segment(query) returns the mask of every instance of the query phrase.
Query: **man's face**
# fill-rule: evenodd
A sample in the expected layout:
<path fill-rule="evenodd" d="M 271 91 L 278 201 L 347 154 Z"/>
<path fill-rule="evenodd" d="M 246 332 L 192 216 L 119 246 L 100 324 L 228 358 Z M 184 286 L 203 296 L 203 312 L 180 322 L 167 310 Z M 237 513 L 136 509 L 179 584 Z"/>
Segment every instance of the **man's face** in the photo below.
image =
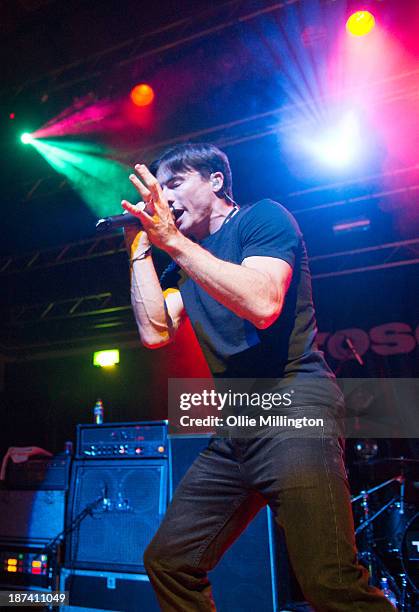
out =
<path fill-rule="evenodd" d="M 193 170 L 175 174 L 164 168 L 157 171 L 157 179 L 162 187 L 164 195 L 169 204 L 175 210 L 176 226 L 185 236 L 193 236 L 198 239 L 202 239 L 209 234 L 209 223 L 215 196 L 213 187 L 209 179 L 205 179 L 198 172 Z"/>

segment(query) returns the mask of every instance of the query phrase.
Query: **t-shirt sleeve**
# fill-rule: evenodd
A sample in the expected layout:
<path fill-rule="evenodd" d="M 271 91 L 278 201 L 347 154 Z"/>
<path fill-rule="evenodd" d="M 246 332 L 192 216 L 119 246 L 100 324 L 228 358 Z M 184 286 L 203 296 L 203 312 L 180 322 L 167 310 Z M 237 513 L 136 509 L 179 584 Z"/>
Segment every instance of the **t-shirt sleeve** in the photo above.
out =
<path fill-rule="evenodd" d="M 282 259 L 294 267 L 296 257 L 301 247 L 302 235 L 298 225 L 293 216 L 281 205 L 271 200 L 262 200 L 254 205 L 241 220 L 239 232 L 242 248 L 242 259 L 253 256 L 264 256 Z"/>

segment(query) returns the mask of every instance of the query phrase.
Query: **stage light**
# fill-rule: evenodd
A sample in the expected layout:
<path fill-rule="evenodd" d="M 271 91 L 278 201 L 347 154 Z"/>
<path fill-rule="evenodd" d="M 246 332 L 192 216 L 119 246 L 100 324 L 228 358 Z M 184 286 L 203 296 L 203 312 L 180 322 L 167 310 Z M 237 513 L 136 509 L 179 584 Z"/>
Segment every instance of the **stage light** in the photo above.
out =
<path fill-rule="evenodd" d="M 375 25 L 375 19 L 373 15 L 368 11 L 357 11 L 351 15 L 348 19 L 346 23 L 346 28 L 348 32 L 352 35 L 356 37 L 361 37 L 366 35 L 371 32 Z"/>
<path fill-rule="evenodd" d="M 33 140 L 33 138 L 30 133 L 25 132 L 25 133 L 22 134 L 20 138 L 22 143 L 24 144 L 28 144 L 32 142 Z"/>
<path fill-rule="evenodd" d="M 123 197 L 127 197 L 127 177 L 131 171 L 128 165 L 119 162 L 111 157 L 112 152 L 102 145 L 78 141 L 70 141 L 63 139 L 51 140 L 45 139 L 36 133 L 32 133 L 30 144 L 47 162 L 56 171 L 65 177 L 68 182 L 86 203 L 96 216 L 101 217 L 117 214 L 120 209 L 119 203 Z M 135 198 L 136 194 L 134 188 L 128 185 L 128 191 L 131 197 Z"/>
<path fill-rule="evenodd" d="M 9 113 L 9 118 L 10 120 L 14 120 L 15 118 L 15 114 L 16 113 L 13 112 Z"/>
<path fill-rule="evenodd" d="M 99 367 L 111 367 L 119 363 L 120 360 L 119 355 L 119 349 L 114 349 L 112 350 L 106 350 L 94 352 L 93 357 L 93 365 Z"/>
<path fill-rule="evenodd" d="M 319 137 L 318 135 L 309 145 L 310 152 L 316 156 L 323 164 L 337 168 L 341 168 L 350 165 L 358 157 L 360 148 L 360 127 L 357 118 L 353 112 L 348 112 L 343 118 L 335 127 L 330 129 L 326 135 Z"/>
<path fill-rule="evenodd" d="M 151 104 L 155 96 L 154 92 L 151 86 L 147 84 L 143 83 L 135 86 L 131 91 L 130 96 L 133 103 L 137 106 L 147 106 Z"/>

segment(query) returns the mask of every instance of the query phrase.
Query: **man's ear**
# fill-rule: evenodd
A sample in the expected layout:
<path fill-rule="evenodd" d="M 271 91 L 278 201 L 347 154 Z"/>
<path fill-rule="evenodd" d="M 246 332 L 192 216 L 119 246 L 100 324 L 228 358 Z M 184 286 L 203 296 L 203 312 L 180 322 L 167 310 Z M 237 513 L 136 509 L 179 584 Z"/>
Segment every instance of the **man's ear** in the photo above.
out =
<path fill-rule="evenodd" d="M 213 173 L 210 176 L 210 183 L 214 192 L 219 195 L 219 192 L 223 190 L 224 182 L 224 176 L 222 172 L 218 171 Z"/>

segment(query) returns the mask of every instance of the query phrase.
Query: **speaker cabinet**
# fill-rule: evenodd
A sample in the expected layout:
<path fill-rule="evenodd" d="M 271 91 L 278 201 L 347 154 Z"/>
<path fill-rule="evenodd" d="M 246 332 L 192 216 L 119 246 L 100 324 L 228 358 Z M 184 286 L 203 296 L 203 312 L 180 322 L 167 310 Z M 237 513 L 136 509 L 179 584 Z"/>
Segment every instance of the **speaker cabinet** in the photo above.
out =
<path fill-rule="evenodd" d="M 70 455 L 59 454 L 53 457 L 31 458 L 24 462 L 20 463 L 15 463 L 9 460 L 6 472 L 6 485 L 8 489 L 27 490 L 33 490 L 37 489 L 46 490 L 68 490 L 71 459 Z"/>
<path fill-rule="evenodd" d="M 65 491 L 43 490 L 0 490 L 0 542 L 27 542 L 45 544 L 62 532 L 64 528 L 65 510 Z"/>
<path fill-rule="evenodd" d="M 270 511 L 266 508 L 261 510 L 242 534 L 225 554 L 217 566 L 210 574 L 214 598 L 218 612 L 231 612 L 236 609 L 242 612 L 277 612 L 277 602 L 276 575 L 274 561 L 275 557 L 273 528 Z M 210 436 L 202 435 L 183 435 L 171 437 L 170 441 L 172 454 L 172 485 L 174 490 L 181 479 L 197 456 L 208 444 Z"/>
<path fill-rule="evenodd" d="M 73 527 L 67 538 L 66 549 L 66 566 L 72 568 L 125 572 L 137 572 L 144 573 L 143 556 L 144 551 L 157 529 L 166 509 L 168 493 L 168 460 L 88 459 L 73 462 L 71 493 L 68 506 L 67 528 Z"/>
<path fill-rule="evenodd" d="M 62 568 L 60 576 L 60 591 L 69 591 L 69 597 L 75 612 L 83 612 L 90 610 L 99 612 L 103 610 L 115 612 L 160 612 L 156 597 L 147 576 L 143 574 L 130 574 L 105 572 L 85 570 L 70 570 L 66 568 Z"/>

